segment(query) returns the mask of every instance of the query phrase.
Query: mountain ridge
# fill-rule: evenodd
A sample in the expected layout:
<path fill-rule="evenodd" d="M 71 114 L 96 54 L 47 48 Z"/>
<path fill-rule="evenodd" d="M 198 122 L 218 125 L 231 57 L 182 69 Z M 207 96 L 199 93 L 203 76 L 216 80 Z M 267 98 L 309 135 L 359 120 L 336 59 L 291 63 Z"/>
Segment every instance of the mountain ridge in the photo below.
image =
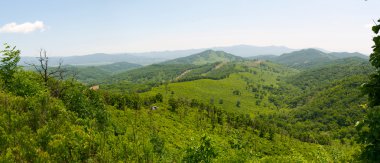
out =
<path fill-rule="evenodd" d="M 142 65 L 148 65 L 165 61 L 177 58 L 184 57 L 204 51 L 210 49 L 219 51 L 223 51 L 242 57 L 247 57 L 259 55 L 267 55 L 265 54 L 278 55 L 296 50 L 282 46 L 264 46 L 242 45 L 234 45 L 232 46 L 223 46 L 207 48 L 186 49 L 182 50 L 176 50 L 156 51 L 146 52 L 114 53 L 97 53 L 85 55 L 76 55 L 60 57 L 49 57 L 51 65 L 58 65 L 60 59 L 63 59 L 64 64 L 75 65 L 97 65 L 110 64 L 116 62 L 125 62 L 134 63 Z M 25 65 L 28 63 L 38 63 L 36 57 L 24 56 L 21 60 L 20 64 Z"/>
<path fill-rule="evenodd" d="M 317 64 L 326 63 L 335 60 L 344 58 L 357 57 L 363 59 L 368 59 L 368 56 L 365 55 L 360 53 L 336 52 L 326 53 L 316 49 L 310 48 L 308 49 L 304 49 L 297 51 L 283 54 L 277 57 L 275 56 L 265 58 L 265 59 L 278 63 L 290 66 L 295 68 L 310 67 Z"/>
<path fill-rule="evenodd" d="M 244 60 L 242 57 L 236 56 L 232 54 L 224 52 L 225 51 L 215 51 L 210 49 L 205 51 L 188 56 L 175 59 L 163 62 L 160 64 L 190 64 L 199 65 L 211 63 L 220 62 L 227 62 L 240 60 Z"/>

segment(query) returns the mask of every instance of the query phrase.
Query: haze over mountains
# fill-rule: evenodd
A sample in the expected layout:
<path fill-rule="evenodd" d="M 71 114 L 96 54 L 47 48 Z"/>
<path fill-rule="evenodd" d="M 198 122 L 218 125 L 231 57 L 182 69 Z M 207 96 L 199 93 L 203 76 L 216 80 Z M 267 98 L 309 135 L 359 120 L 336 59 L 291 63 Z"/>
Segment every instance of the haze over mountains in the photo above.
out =
<path fill-rule="evenodd" d="M 253 57 L 249 57 L 245 58 L 229 53 L 223 51 L 207 50 L 183 57 L 181 57 L 143 66 L 143 65 L 128 62 L 118 62 L 102 65 L 71 65 L 65 66 L 70 70 L 75 71 L 79 73 L 78 80 L 84 83 L 91 84 L 110 83 L 112 79 L 116 81 L 122 81 L 126 80 L 135 82 L 136 83 L 144 83 L 147 81 L 175 81 L 192 80 L 200 78 L 209 78 L 213 79 L 225 76 L 227 72 L 231 71 L 234 63 L 242 62 L 252 60 L 270 61 L 279 64 L 298 69 L 312 68 L 325 65 L 341 59 L 352 58 L 356 58 L 364 61 L 368 60 L 368 56 L 358 53 L 336 52 L 328 53 L 315 49 L 305 49 L 279 55 L 261 55 Z M 102 61 L 104 61 L 113 57 L 106 58 Z M 155 61 L 144 58 L 151 62 Z"/>
<path fill-rule="evenodd" d="M 341 58 L 353 57 L 368 58 L 368 56 L 359 53 L 337 52 L 331 52 L 321 49 L 308 49 L 298 50 L 280 46 L 265 46 L 237 45 L 235 46 L 221 47 L 194 49 L 184 50 L 166 51 L 135 53 L 123 53 L 113 54 L 99 53 L 79 56 L 57 57 L 49 57 L 49 64 L 53 66 L 57 65 L 61 59 L 65 65 L 75 65 L 84 66 L 105 65 L 120 62 L 126 62 L 141 65 L 148 65 L 156 63 L 174 63 L 176 62 L 184 64 L 190 64 L 187 62 L 199 62 L 196 64 L 201 64 L 227 60 L 229 61 L 236 60 L 240 60 L 244 58 L 254 59 L 269 60 L 295 67 L 307 64 L 310 65 L 318 62 L 329 61 Z M 25 65 L 32 63 L 36 64 L 39 61 L 34 57 L 22 57 L 20 64 Z M 212 57 L 205 54 L 206 52 L 212 52 Z M 198 56 L 193 56 L 195 54 L 202 54 Z M 183 58 L 192 56 L 193 58 Z M 191 61 L 195 59 L 198 61 Z"/>
<path fill-rule="evenodd" d="M 204 48 L 183 50 L 163 51 L 152 52 L 132 53 L 122 53 L 112 54 L 100 53 L 85 55 L 78 56 L 60 57 L 49 57 L 51 65 L 58 64 L 60 58 L 64 61 L 64 64 L 75 65 L 95 65 L 108 64 L 116 62 L 126 62 L 138 64 L 143 65 L 148 65 L 153 63 L 157 63 L 177 58 L 183 57 L 202 52 L 209 49 L 227 52 L 241 57 L 248 57 L 260 55 L 278 55 L 295 51 L 295 49 L 288 48 L 283 46 L 263 46 L 241 45 L 234 46 L 222 47 Z M 22 57 L 20 64 L 30 63 L 34 63 L 37 61 L 35 57 Z"/>
<path fill-rule="evenodd" d="M 358 53 L 337 52 L 327 53 L 314 49 L 302 49 L 304 50 L 295 51 L 290 53 L 286 53 L 279 56 L 273 56 L 268 58 L 268 57 L 265 59 L 269 60 L 282 64 L 297 68 L 298 67 L 309 67 L 314 65 L 332 61 L 335 60 L 345 58 L 356 57 L 364 59 L 368 59 L 368 56 Z"/>

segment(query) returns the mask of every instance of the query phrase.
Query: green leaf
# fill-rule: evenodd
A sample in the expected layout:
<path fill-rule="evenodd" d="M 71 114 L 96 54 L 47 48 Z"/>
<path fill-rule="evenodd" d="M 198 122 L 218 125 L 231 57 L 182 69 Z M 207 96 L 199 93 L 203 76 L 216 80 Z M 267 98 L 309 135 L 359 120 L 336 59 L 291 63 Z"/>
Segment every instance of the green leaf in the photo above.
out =
<path fill-rule="evenodd" d="M 380 29 L 380 25 L 377 25 L 372 27 L 372 31 L 377 34 L 378 34 L 378 33 Z"/>

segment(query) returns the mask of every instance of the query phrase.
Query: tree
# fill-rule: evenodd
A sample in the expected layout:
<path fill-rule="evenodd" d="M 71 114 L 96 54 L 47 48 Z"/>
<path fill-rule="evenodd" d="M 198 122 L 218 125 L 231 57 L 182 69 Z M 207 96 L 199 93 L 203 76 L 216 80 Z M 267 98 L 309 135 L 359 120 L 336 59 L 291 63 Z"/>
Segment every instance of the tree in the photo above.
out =
<path fill-rule="evenodd" d="M 239 100 L 236 102 L 236 107 L 240 107 L 240 103 L 241 104 Z"/>
<path fill-rule="evenodd" d="M 365 147 L 361 155 L 361 158 L 370 162 L 380 162 L 380 128 L 379 123 L 380 125 L 380 110 L 378 106 L 380 105 L 380 37 L 379 32 L 380 28 L 380 24 L 376 24 L 376 25 L 371 28 L 376 35 L 373 39 L 375 45 L 372 46 L 373 52 L 370 56 L 370 61 L 371 65 L 375 67 L 376 69 L 374 74 L 370 75 L 368 82 L 362 85 L 362 92 L 368 95 L 368 106 L 370 109 L 368 112 L 367 116 L 364 121 L 357 126 L 360 131 L 360 142 L 364 143 Z M 380 19 L 377 21 L 380 23 Z"/>
<path fill-rule="evenodd" d="M 5 49 L 0 51 L 0 52 L 2 55 L 0 67 L 0 74 L 4 81 L 5 87 L 9 86 L 10 83 L 13 78 L 13 76 L 17 70 L 17 63 L 19 62 L 20 58 L 20 50 L 16 50 L 16 46 L 12 47 L 9 45 L 5 43 L 4 45 Z"/>
<path fill-rule="evenodd" d="M 67 77 L 68 79 L 68 71 L 62 67 L 63 62 L 61 59 L 57 67 L 50 67 L 49 64 L 49 58 L 47 54 L 46 50 L 41 49 L 40 51 L 40 55 L 41 56 L 37 57 L 39 64 L 28 64 L 33 67 L 40 76 L 43 81 L 45 86 L 50 88 L 52 96 L 57 97 L 61 96 L 61 95 L 67 88 L 63 82 Z M 77 72 L 73 71 L 72 74 L 72 78 L 71 83 L 73 83 L 77 75 L 78 75 Z M 58 80 L 51 80 L 49 79 L 54 78 Z"/>
<path fill-rule="evenodd" d="M 33 64 L 29 64 L 35 68 L 35 69 L 40 75 L 44 82 L 47 87 L 48 83 L 48 80 L 52 77 L 59 77 L 62 81 L 65 75 L 66 71 L 66 70 L 62 68 L 62 64 L 63 62 L 64 61 L 60 60 L 59 64 L 55 69 L 51 69 L 49 66 L 49 58 L 47 55 L 47 54 L 46 50 L 41 49 L 40 52 L 40 56 L 38 57 L 39 65 Z"/>
<path fill-rule="evenodd" d="M 213 161 L 211 160 L 217 156 L 217 154 L 216 149 L 212 146 L 211 139 L 205 135 L 201 137 L 201 144 L 197 147 L 191 147 L 186 150 L 187 155 L 184 157 L 183 161 L 186 162 L 203 162 L 207 163 Z"/>
<path fill-rule="evenodd" d="M 156 93 L 155 100 L 159 102 L 163 102 L 163 95 L 160 93 L 158 93 L 157 95 Z"/>
<path fill-rule="evenodd" d="M 170 98 L 168 101 L 169 107 L 170 105 L 169 109 L 170 111 L 175 112 L 176 110 L 179 106 L 178 107 L 178 103 L 174 98 Z"/>

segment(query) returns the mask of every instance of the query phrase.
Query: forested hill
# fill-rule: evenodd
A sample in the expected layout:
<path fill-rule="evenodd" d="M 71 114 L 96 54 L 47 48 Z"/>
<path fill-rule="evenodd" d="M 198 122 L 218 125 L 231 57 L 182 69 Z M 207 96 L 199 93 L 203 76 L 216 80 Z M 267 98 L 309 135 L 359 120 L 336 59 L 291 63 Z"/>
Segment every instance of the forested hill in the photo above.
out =
<path fill-rule="evenodd" d="M 63 66 L 66 70 L 67 71 L 76 73 L 76 79 L 81 82 L 87 84 L 91 85 L 94 84 L 100 84 L 101 81 L 108 80 L 112 75 L 130 70 L 131 70 L 142 67 L 141 65 L 132 63 L 124 62 L 115 62 L 117 63 L 108 64 L 97 66 L 81 66 L 65 65 Z"/>
<path fill-rule="evenodd" d="M 275 56 L 270 57 L 262 56 L 256 57 L 260 59 L 262 59 L 261 58 L 269 60 L 296 68 L 301 68 L 313 66 L 317 64 L 319 64 L 332 61 L 338 59 L 345 58 L 356 57 L 368 60 L 368 56 L 358 53 L 336 52 L 330 53 L 326 53 L 319 50 L 313 49 L 305 49 L 297 51 L 283 54 L 277 57 Z"/>
<path fill-rule="evenodd" d="M 238 61 L 242 61 L 243 59 L 242 57 L 234 56 L 234 55 L 221 51 L 207 50 L 200 53 L 195 54 L 185 57 L 179 58 L 161 63 L 162 64 L 188 64 L 201 65 L 210 63 L 221 62 Z"/>

